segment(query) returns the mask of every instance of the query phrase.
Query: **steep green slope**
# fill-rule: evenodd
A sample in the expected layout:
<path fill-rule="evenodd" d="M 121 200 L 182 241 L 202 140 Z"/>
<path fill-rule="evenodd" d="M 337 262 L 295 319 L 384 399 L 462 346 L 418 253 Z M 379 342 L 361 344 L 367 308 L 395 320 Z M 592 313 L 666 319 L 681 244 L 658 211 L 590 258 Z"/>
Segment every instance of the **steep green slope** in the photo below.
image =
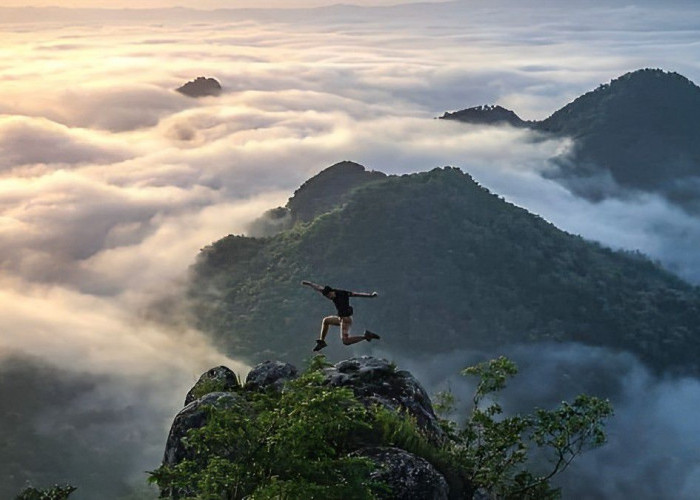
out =
<path fill-rule="evenodd" d="M 198 325 L 232 354 L 256 362 L 276 355 L 298 360 L 308 356 L 322 317 L 332 312 L 331 303 L 298 284 L 305 279 L 357 291 L 379 291 L 378 299 L 354 299 L 357 330 L 364 324 L 383 334 L 382 346 L 406 354 L 446 352 L 462 348 L 490 348 L 508 343 L 547 340 L 569 340 L 633 351 L 656 368 L 699 372 L 696 359 L 700 351 L 700 292 L 640 256 L 615 252 L 566 233 L 534 215 L 501 200 L 457 169 L 448 168 L 372 182 L 354 191 L 343 206 L 266 240 L 229 236 L 204 249 L 193 266 L 190 293 Z"/>
<path fill-rule="evenodd" d="M 540 130 L 571 136 L 577 140 L 572 174 L 599 169 L 609 171 L 620 185 L 641 189 L 660 189 L 667 191 L 677 189 L 674 180 L 700 175 L 700 88 L 681 75 L 660 70 L 645 69 L 629 73 L 580 97 L 537 125 Z"/>

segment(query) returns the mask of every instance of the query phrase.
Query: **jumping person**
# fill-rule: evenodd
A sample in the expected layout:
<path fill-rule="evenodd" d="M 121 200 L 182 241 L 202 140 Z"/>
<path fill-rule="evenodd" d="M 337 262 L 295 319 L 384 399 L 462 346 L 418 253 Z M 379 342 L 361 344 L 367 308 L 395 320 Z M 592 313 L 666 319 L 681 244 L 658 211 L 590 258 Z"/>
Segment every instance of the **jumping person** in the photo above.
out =
<path fill-rule="evenodd" d="M 328 316 L 323 319 L 321 332 L 313 351 L 319 351 L 328 345 L 325 340 L 330 325 L 340 326 L 343 345 L 351 345 L 363 341 L 369 341 L 380 338 L 380 336 L 368 330 L 361 336 L 350 336 L 350 330 L 352 323 L 352 319 L 353 309 L 349 302 L 350 297 L 355 297 L 374 298 L 378 296 L 377 292 L 366 293 L 364 292 L 354 292 L 343 290 L 333 288 L 327 285 L 325 287 L 309 281 L 302 281 L 302 285 L 308 286 L 320 293 L 333 302 L 337 311 L 337 316 Z"/>

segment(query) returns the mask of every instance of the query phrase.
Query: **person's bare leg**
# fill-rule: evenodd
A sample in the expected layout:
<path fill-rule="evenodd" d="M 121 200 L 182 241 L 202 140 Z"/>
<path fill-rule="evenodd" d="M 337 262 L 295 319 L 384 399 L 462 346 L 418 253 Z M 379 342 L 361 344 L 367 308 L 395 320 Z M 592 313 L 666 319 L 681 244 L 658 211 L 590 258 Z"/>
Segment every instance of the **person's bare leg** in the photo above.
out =
<path fill-rule="evenodd" d="M 328 332 L 329 326 L 333 325 L 334 326 L 341 326 L 342 322 L 340 317 L 335 316 L 328 316 L 323 319 L 321 332 L 319 339 L 325 341 Z"/>
<path fill-rule="evenodd" d="M 330 325 L 334 325 L 341 326 L 341 319 L 336 316 L 328 316 L 323 319 L 322 323 L 322 327 L 320 337 L 316 342 L 316 346 L 312 349 L 315 352 L 319 351 L 327 346 L 325 339 Z"/>
<path fill-rule="evenodd" d="M 350 336 L 349 333 L 352 322 L 351 317 L 340 317 L 341 333 L 342 343 L 345 345 L 351 345 L 366 340 L 365 336 Z"/>

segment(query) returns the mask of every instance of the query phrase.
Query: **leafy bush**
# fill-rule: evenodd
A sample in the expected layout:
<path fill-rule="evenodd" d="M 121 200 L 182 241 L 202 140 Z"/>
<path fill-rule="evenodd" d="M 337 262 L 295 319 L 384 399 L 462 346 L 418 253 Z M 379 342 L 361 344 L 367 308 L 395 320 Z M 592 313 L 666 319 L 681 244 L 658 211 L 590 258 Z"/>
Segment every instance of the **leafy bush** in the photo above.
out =
<path fill-rule="evenodd" d="M 75 486 L 67 485 L 62 486 L 57 485 L 46 489 L 38 489 L 33 487 L 29 487 L 22 491 L 16 498 L 16 500 L 66 500 L 70 495 L 73 492 L 78 488 L 73 487 Z"/>

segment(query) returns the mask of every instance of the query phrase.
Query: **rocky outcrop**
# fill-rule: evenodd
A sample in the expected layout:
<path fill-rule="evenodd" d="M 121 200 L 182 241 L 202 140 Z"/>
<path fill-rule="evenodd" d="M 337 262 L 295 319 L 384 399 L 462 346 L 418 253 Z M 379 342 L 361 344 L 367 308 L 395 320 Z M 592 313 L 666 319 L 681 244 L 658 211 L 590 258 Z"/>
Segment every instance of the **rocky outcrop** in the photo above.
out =
<path fill-rule="evenodd" d="M 176 89 L 179 92 L 185 95 L 193 98 L 211 96 L 216 96 L 220 94 L 222 90 L 220 83 L 216 79 L 203 77 L 200 76 Z"/>
<path fill-rule="evenodd" d="M 189 430 L 201 428 L 206 424 L 208 415 L 207 408 L 230 409 L 234 411 L 248 411 L 247 404 L 244 398 L 237 394 L 229 392 L 214 392 L 205 395 L 184 407 L 175 417 L 168 436 L 163 460 L 163 464 L 172 466 L 191 456 L 184 445 L 183 440 Z"/>
<path fill-rule="evenodd" d="M 296 378 L 298 374 L 298 370 L 291 364 L 278 361 L 266 361 L 255 366 L 247 375 L 245 385 L 245 389 L 250 390 L 262 390 L 270 388 L 277 390 L 281 390 L 285 382 Z"/>
<path fill-rule="evenodd" d="M 167 441 L 163 461 L 164 465 L 173 466 L 186 459 L 193 458 L 192 451 L 185 446 L 184 440 L 189 430 L 203 427 L 207 422 L 212 408 L 241 413 L 252 419 L 256 418 L 251 401 L 257 397 L 255 393 L 262 390 L 282 390 L 286 382 L 298 377 L 297 369 L 292 364 L 276 361 L 267 361 L 254 367 L 249 373 L 242 387 L 232 371 L 222 366 L 216 367 L 203 374 L 185 398 L 188 403 L 175 417 Z M 367 356 L 362 356 L 343 361 L 322 370 L 323 379 L 321 383 L 336 387 L 350 388 L 358 399 L 368 406 L 380 405 L 393 411 L 411 416 L 428 436 L 438 440 L 442 434 L 427 393 L 409 372 L 400 370 L 386 360 Z M 358 440 L 357 449 L 353 454 L 370 458 L 379 466 L 372 474 L 372 478 L 389 486 L 391 492 L 379 498 L 393 499 L 440 500 L 448 498 L 449 487 L 445 477 L 426 460 L 400 448 L 381 446 L 374 434 Z M 188 492 L 182 491 L 162 491 L 167 496 L 176 498 Z"/>
<path fill-rule="evenodd" d="M 352 388 L 356 396 L 368 406 L 379 404 L 393 411 L 404 411 L 415 418 L 417 424 L 432 437 L 439 440 L 444 433 L 439 426 L 428 394 L 416 379 L 409 372 L 402 370 L 397 370 L 395 366 L 386 360 L 367 356 L 363 356 L 341 361 L 332 367 L 325 370 L 325 375 L 330 385 L 348 387 Z"/>
<path fill-rule="evenodd" d="M 399 499 L 404 500 L 447 500 L 449 492 L 448 485 L 444 477 L 426 460 L 399 448 L 389 447 L 377 447 L 360 450 L 357 454 L 369 458 L 377 464 L 379 468 L 369 475 L 373 479 L 384 483 L 390 488 L 387 493 L 377 498 L 391 500 Z"/>
<path fill-rule="evenodd" d="M 209 393 L 216 392 L 233 392 L 241 387 L 240 381 L 234 372 L 225 366 L 219 366 L 209 370 L 202 375 L 186 396 L 185 401 L 185 406 L 199 398 Z"/>

